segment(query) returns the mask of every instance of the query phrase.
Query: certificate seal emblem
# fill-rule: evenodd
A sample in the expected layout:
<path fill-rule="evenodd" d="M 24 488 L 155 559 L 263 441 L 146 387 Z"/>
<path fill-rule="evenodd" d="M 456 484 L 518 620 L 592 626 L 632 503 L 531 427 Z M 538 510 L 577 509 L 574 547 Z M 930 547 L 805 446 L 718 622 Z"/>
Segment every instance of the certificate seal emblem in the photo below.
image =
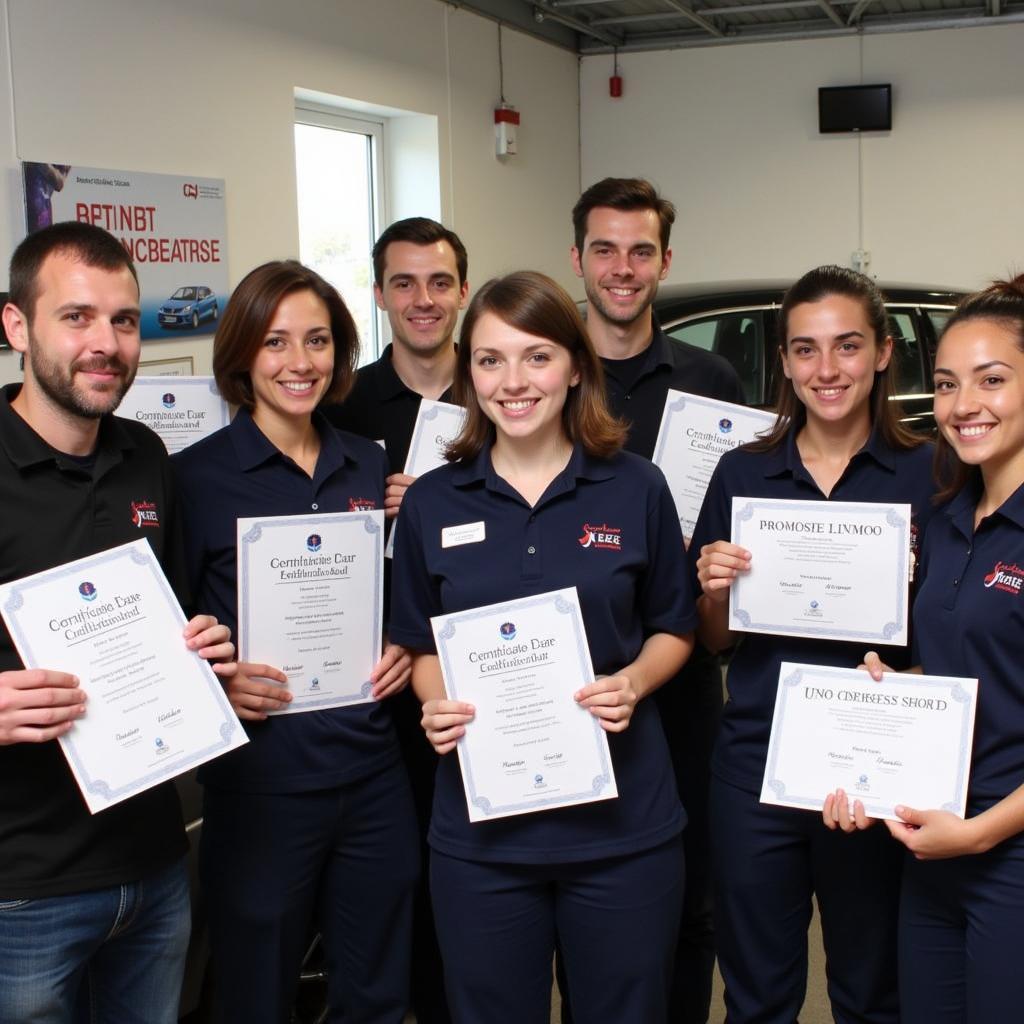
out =
<path fill-rule="evenodd" d="M 515 625 L 511 621 L 507 621 L 499 626 L 499 633 L 502 639 L 508 641 L 515 639 L 517 632 Z"/>
<path fill-rule="evenodd" d="M 176 403 L 176 399 L 173 393 L 168 392 L 163 394 L 161 400 L 163 407 L 167 409 L 173 409 Z"/>
<path fill-rule="evenodd" d="M 307 537 L 306 544 L 308 550 L 314 553 L 319 551 L 322 546 L 322 538 L 318 533 L 313 533 Z"/>
<path fill-rule="evenodd" d="M 83 600 L 90 602 L 96 600 L 98 592 L 94 584 L 89 581 L 84 581 L 78 586 L 78 591 Z"/>
<path fill-rule="evenodd" d="M 720 433 L 727 434 L 731 432 L 733 428 L 733 423 L 728 417 L 724 417 L 718 421 L 718 429 Z"/>

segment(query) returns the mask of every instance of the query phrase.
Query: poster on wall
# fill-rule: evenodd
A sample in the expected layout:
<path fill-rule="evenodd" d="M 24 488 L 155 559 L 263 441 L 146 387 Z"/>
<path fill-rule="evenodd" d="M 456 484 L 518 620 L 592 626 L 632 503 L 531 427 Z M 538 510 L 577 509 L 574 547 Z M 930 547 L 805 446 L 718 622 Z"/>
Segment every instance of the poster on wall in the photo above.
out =
<path fill-rule="evenodd" d="M 170 339 L 211 334 L 228 298 L 225 192 L 224 180 L 82 167 L 67 164 L 22 162 L 27 234 L 63 220 L 75 220 L 99 225 L 119 239 L 131 255 L 140 279 L 143 339 Z"/>

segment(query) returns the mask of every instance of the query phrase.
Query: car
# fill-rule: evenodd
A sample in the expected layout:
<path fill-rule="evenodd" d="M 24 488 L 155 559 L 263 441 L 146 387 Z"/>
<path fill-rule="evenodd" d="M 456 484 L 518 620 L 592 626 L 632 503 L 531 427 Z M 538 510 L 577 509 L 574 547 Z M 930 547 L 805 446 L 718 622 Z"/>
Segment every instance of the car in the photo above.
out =
<path fill-rule="evenodd" d="M 722 355 L 739 373 L 748 405 L 764 407 L 772 406 L 781 369 L 778 353 L 778 314 L 785 293 L 791 282 L 769 281 L 674 285 L 662 286 L 654 302 L 654 311 L 665 332 L 674 339 Z M 898 401 L 903 424 L 920 433 L 934 433 L 935 425 L 932 410 L 932 366 L 937 339 L 963 292 L 953 288 L 880 283 L 887 304 L 894 346 Z"/>
<path fill-rule="evenodd" d="M 157 313 L 157 319 L 160 326 L 166 329 L 172 329 L 177 327 L 198 328 L 201 321 L 208 318 L 214 321 L 218 320 L 219 310 L 216 294 L 208 286 L 189 285 L 178 288 L 165 303 L 160 306 Z"/>

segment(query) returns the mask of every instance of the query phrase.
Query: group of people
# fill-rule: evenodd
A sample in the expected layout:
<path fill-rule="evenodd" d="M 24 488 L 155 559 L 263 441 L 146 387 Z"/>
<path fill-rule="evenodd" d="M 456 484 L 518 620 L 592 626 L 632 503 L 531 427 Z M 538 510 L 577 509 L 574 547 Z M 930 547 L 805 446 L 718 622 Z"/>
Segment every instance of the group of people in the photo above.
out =
<path fill-rule="evenodd" d="M 203 767 L 204 824 L 200 858 L 219 1020 L 287 1022 L 311 927 L 322 932 L 331 1020 L 398 1024 L 410 1007 L 420 1022 L 546 1023 L 555 963 L 564 1022 L 706 1022 L 717 952 L 730 1022 L 795 1022 L 804 997 L 811 898 L 819 899 L 833 1012 L 837 1022 L 977 1022 L 1013 1019 L 1024 985 L 1011 960 L 1024 927 L 1024 729 L 1014 725 L 1024 688 L 1013 680 L 1024 548 L 1024 276 L 965 299 L 947 324 L 934 361 L 938 447 L 900 427 L 893 402 L 892 344 L 882 295 L 867 277 L 835 266 L 812 269 L 788 291 L 780 313 L 781 378 L 775 427 L 719 460 L 687 551 L 664 475 L 650 462 L 668 388 L 742 403 L 742 384 L 724 359 L 666 337 L 651 308 L 670 266 L 674 207 L 642 179 L 604 179 L 583 193 L 573 211 L 572 267 L 586 288 L 586 320 L 554 280 L 527 270 L 492 279 L 470 296 L 466 250 L 453 232 L 424 217 L 393 223 L 373 247 L 374 293 L 394 339 L 377 361 L 357 371 L 359 340 L 344 301 L 319 275 L 291 260 L 258 266 L 237 285 L 213 341 L 213 372 L 222 395 L 239 409 L 230 425 L 169 459 L 146 429 L 112 416 L 139 362 L 139 290 L 127 253 L 98 227 L 60 223 L 29 236 L 14 253 L 4 329 L 25 360 L 24 382 L 0 394 L 0 490 L 10 515 L 0 530 L 0 580 L 11 580 L 131 539 L 130 502 L 153 501 L 159 517 L 147 534 L 185 607 L 196 612 L 182 640 L 212 662 L 251 742 Z M 59 672 L 21 669 L 6 631 L 0 645 L 0 1021 L 171 1023 L 189 930 L 181 812 L 167 784 L 90 817 L 55 742 L 88 708 L 80 681 Z M 573 586 L 578 592 L 596 678 L 570 696 L 606 730 L 619 791 L 617 799 L 471 824 L 454 747 L 473 725 L 474 707 L 447 698 L 429 618 Z M 981 681 L 967 820 L 929 808 L 900 808 L 901 823 L 874 824 L 846 793 L 823 794 L 822 816 L 758 803 L 779 668 L 783 661 L 979 677 Z M 235 660 L 237 518 L 383 509 L 395 528 L 387 638 L 371 679 L 374 702 L 338 709 L 274 716 L 291 699 L 283 667 Z M 909 503 L 916 565 L 913 647 L 866 652 L 848 643 L 729 632 L 727 594 L 752 557 L 729 540 L 733 496 Z M 455 401 L 468 415 L 443 467 L 415 481 L 403 472 L 420 399 Z M 614 551 L 580 542 L 585 523 L 606 523 L 621 540 Z M 447 528 L 480 522 L 469 543 L 448 544 Z M 723 709 L 719 652 L 732 651 Z"/>

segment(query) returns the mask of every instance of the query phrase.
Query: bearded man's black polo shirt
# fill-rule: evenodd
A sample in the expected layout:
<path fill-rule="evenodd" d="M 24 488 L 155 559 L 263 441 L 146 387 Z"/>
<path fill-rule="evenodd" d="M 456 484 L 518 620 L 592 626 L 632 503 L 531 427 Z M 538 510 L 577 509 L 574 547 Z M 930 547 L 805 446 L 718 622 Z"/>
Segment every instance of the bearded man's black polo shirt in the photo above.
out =
<path fill-rule="evenodd" d="M 145 536 L 180 598 L 186 596 L 179 518 L 167 454 L 160 439 L 144 425 L 109 415 L 101 418 L 94 463 L 90 467 L 50 447 L 10 406 L 21 385 L 10 385 L 0 391 L 0 578 L 8 582 Z M 42 744 L 24 743 L 0 746 L 0 900 L 62 895 L 131 882 L 163 868 L 184 854 L 187 846 L 177 794 L 170 782 L 90 816 L 56 739 Z M 0 623 L 0 671 L 23 668 L 6 628 Z"/>

